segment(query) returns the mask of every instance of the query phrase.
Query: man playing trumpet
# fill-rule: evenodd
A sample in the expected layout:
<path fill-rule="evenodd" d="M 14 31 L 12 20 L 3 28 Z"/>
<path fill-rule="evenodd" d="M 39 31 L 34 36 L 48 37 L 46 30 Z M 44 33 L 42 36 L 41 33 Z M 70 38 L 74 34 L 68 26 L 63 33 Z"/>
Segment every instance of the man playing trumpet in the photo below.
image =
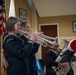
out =
<path fill-rule="evenodd" d="M 36 63 L 36 58 L 35 54 L 38 52 L 39 44 L 34 42 L 33 41 L 32 50 L 29 54 L 27 60 L 28 58 L 27 64 L 28 62 L 29 68 L 28 66 L 29 75 L 38 75 L 38 73 Z M 21 34 L 20 37 L 25 43 L 25 46 L 27 42 L 30 41 L 29 38 L 31 34 L 35 35 L 37 38 L 37 34 L 32 33 L 30 30 L 30 26 L 28 22 L 22 22 L 21 25 L 21 31 L 23 31 L 19 33 Z M 23 33 L 26 32 L 27 32 L 27 34 Z M 42 34 L 38 34 L 38 36 L 40 35 Z"/>

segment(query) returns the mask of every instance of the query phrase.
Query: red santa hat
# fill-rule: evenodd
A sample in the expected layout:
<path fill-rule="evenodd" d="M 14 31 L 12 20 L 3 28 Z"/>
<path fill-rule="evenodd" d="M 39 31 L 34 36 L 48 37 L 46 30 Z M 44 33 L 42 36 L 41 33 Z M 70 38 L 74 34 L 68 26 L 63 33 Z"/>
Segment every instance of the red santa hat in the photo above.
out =
<path fill-rule="evenodd" d="M 68 49 L 75 52 L 73 53 L 76 53 L 76 38 L 72 40 L 71 40 L 68 46 Z"/>

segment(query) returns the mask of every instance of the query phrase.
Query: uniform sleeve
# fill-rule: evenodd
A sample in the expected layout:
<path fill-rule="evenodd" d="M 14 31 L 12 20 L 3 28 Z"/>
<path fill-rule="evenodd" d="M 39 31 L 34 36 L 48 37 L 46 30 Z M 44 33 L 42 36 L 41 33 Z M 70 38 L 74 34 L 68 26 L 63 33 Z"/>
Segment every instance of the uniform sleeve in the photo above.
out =
<path fill-rule="evenodd" d="M 36 54 L 38 50 L 39 46 L 39 44 L 35 43 L 34 42 L 31 53 L 29 54 L 31 55 Z"/>
<path fill-rule="evenodd" d="M 46 55 L 47 59 L 47 63 L 49 67 L 54 66 L 58 66 L 58 65 L 57 61 L 56 63 L 52 56 L 50 52 L 48 50 Z"/>
<path fill-rule="evenodd" d="M 31 42 L 33 44 L 32 49 L 31 53 L 30 51 L 28 55 L 33 55 L 37 53 L 39 46 L 39 44 L 35 43 L 30 40 L 26 39 L 26 37 L 24 36 L 20 36 L 21 39 L 24 40 L 25 46 L 27 42 Z"/>
<path fill-rule="evenodd" d="M 27 56 L 30 51 L 31 53 L 32 43 L 28 43 L 25 47 L 20 46 L 18 43 L 12 40 L 8 42 L 6 42 L 6 44 L 4 46 L 5 50 L 9 51 L 10 53 L 20 58 L 23 58 Z"/>

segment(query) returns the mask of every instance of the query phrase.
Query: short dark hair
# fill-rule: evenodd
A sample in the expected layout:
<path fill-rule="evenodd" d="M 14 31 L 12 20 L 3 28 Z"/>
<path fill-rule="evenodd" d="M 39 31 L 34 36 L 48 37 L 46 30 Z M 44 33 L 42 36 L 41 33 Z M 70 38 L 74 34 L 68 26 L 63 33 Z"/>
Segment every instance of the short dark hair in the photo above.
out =
<path fill-rule="evenodd" d="M 26 23 L 28 22 L 21 22 L 21 27 L 26 27 Z"/>
<path fill-rule="evenodd" d="M 23 21 L 24 20 L 28 20 L 24 17 L 20 17 L 21 20 Z"/>
<path fill-rule="evenodd" d="M 19 18 L 15 17 L 9 17 L 6 23 L 6 28 L 7 32 L 15 31 L 14 30 L 14 26 L 19 20 L 21 22 Z"/>

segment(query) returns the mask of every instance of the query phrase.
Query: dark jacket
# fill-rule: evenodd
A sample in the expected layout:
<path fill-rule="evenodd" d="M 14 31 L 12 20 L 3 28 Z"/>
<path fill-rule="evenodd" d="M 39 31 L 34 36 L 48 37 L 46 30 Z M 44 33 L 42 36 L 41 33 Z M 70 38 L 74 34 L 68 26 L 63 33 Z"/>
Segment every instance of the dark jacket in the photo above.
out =
<path fill-rule="evenodd" d="M 30 73 L 30 75 L 38 75 L 36 64 L 36 58 L 35 54 L 37 53 L 39 46 L 39 44 L 35 43 L 34 43 L 32 47 L 32 51 L 30 52 L 28 56 L 29 67 L 30 71 L 29 69 Z M 26 46 L 26 43 L 29 41 L 26 37 L 25 39 L 25 35 L 24 37 L 23 35 L 19 37 L 23 40 L 24 40 Z"/>
<path fill-rule="evenodd" d="M 55 61 L 58 55 L 51 49 L 50 48 L 47 52 L 46 57 L 47 57 L 47 61 L 46 72 L 47 75 L 56 75 L 53 69 L 52 70 L 52 66 L 53 66 L 57 67 L 58 65 L 57 61 L 56 63 Z"/>
<path fill-rule="evenodd" d="M 34 43 L 33 46 L 32 51 L 30 55 L 28 57 L 30 68 L 30 75 L 38 75 L 38 73 L 36 63 L 36 58 L 35 54 L 37 53 L 39 46 L 38 44 Z"/>
<path fill-rule="evenodd" d="M 50 49 L 50 50 L 47 51 L 47 64 L 46 71 L 47 75 L 56 75 L 53 69 L 52 70 L 52 66 L 53 66 L 57 67 L 58 65 L 57 61 L 56 63 L 55 61 L 58 55 Z M 71 67 L 69 71 L 67 74 L 68 75 L 74 75 L 73 69 Z M 65 63 L 67 59 L 68 61 L 68 57 L 69 51 L 66 56 L 65 54 L 65 56 L 62 61 L 63 62 L 64 61 Z M 69 56 L 70 56 L 70 55 L 69 54 Z"/>
<path fill-rule="evenodd" d="M 26 69 L 28 66 L 28 65 L 24 63 L 26 62 L 27 64 L 26 60 L 27 62 L 27 57 L 29 53 L 29 52 L 33 51 L 31 50 L 32 46 L 32 43 L 30 42 L 29 41 L 25 47 L 24 41 L 23 41 L 19 38 L 17 36 L 11 35 L 6 35 L 4 39 L 3 46 L 4 52 L 5 50 L 6 56 L 5 57 L 8 62 L 7 71 L 7 75 L 27 75 L 27 71 L 29 70 L 25 69 L 25 66 L 27 66 Z M 25 59 L 26 61 L 24 61 Z"/>
<path fill-rule="evenodd" d="M 56 62 L 55 61 L 58 55 L 50 49 L 47 51 L 47 67 L 50 68 L 53 66 L 58 66 L 58 63 Z"/>

